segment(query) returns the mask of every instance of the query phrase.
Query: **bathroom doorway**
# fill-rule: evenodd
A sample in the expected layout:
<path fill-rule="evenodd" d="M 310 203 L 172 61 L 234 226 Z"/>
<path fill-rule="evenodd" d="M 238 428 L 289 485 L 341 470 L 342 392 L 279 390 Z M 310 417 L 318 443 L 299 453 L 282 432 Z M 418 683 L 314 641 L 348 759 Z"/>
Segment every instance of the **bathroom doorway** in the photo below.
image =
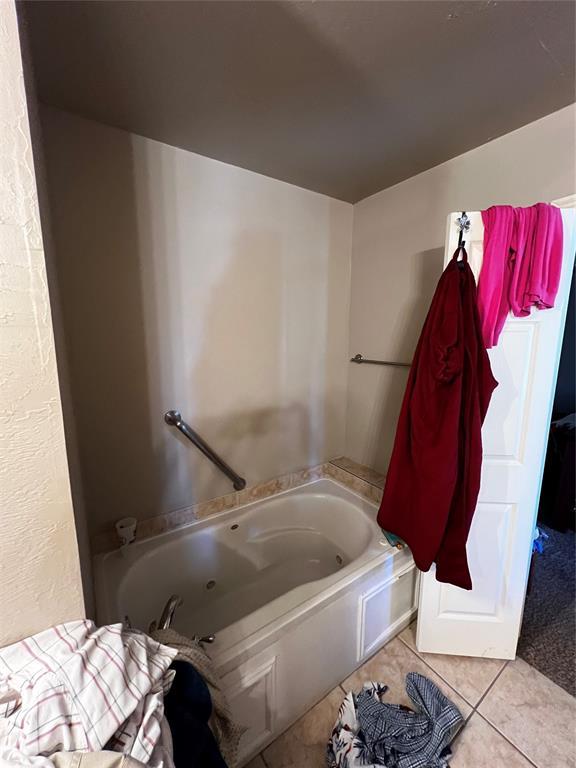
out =
<path fill-rule="evenodd" d="M 574 629 L 576 622 L 575 460 L 576 414 L 575 368 L 576 330 L 575 281 L 573 275 L 548 442 L 545 468 L 537 522 L 538 537 L 535 542 L 523 620 L 517 654 L 572 695 L 576 695 L 576 670 L 574 663 L 576 652 L 576 640 Z"/>

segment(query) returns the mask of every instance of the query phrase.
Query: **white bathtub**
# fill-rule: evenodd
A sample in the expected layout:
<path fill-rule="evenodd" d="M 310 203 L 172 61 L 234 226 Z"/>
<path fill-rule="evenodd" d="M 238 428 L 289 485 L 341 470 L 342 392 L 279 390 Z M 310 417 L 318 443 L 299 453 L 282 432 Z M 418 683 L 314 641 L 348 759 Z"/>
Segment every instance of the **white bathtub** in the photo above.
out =
<path fill-rule="evenodd" d="M 169 596 L 178 593 L 185 601 L 176 611 L 173 627 L 187 636 L 215 634 L 216 639 L 209 651 L 219 669 L 236 714 L 249 728 L 242 745 L 246 761 L 275 737 L 411 620 L 415 601 L 416 574 L 410 553 L 389 547 L 376 524 L 376 507 L 330 479 L 323 479 L 129 546 L 124 553 L 114 552 L 96 557 L 95 574 L 98 620 L 102 623 L 127 620 L 146 631 L 151 621 L 158 618 Z"/>

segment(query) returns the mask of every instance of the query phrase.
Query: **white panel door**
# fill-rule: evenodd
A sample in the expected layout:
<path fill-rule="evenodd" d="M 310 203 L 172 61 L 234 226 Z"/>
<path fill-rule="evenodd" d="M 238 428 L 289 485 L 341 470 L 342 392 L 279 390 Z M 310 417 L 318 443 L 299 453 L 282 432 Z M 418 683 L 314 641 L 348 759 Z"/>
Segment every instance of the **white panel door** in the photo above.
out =
<path fill-rule="evenodd" d="M 481 488 L 467 546 L 473 589 L 468 591 L 437 582 L 434 567 L 421 578 L 417 635 L 417 646 L 420 651 L 508 659 L 514 658 L 521 624 L 552 406 L 575 251 L 565 248 L 561 284 L 555 308 L 543 311 L 534 310 L 527 318 L 508 318 L 496 347 L 489 351 L 493 373 L 499 384 L 494 392 L 482 432 L 484 453 Z M 470 263 L 477 279 L 482 261 L 483 227 L 480 212 L 468 213 L 473 223 L 465 239 Z M 456 220 L 460 213 L 449 216 L 445 264 L 450 259 L 457 245 L 458 235 Z M 573 225 L 575 211 L 566 209 L 561 215 Z"/>

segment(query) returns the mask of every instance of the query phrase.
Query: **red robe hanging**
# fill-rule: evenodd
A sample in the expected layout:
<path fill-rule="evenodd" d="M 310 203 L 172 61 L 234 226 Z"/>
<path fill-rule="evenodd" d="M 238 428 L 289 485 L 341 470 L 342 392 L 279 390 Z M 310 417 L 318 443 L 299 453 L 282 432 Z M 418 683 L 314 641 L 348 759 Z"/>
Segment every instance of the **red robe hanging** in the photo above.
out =
<path fill-rule="evenodd" d="M 467 589 L 472 588 L 466 553 L 466 543 L 479 492 L 482 457 L 481 428 L 496 382 L 492 374 L 482 335 L 476 300 L 476 285 L 463 248 L 454 255 L 440 279 L 415 352 L 397 428 L 394 446 L 378 517 L 379 526 L 404 540 L 411 549 L 418 569 L 425 571 L 436 561 L 436 579 Z M 463 261 L 456 261 L 461 250 Z"/>

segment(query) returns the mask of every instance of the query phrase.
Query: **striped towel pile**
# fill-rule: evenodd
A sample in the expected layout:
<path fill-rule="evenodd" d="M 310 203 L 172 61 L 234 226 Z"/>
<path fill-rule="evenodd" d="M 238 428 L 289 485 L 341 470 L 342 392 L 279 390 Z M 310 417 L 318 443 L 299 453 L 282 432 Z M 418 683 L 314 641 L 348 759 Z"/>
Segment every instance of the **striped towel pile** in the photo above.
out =
<path fill-rule="evenodd" d="M 165 750 L 163 741 L 170 730 L 165 727 L 163 697 L 170 687 L 174 673 L 168 669 L 177 652 L 136 631 L 125 629 L 119 624 L 97 628 L 92 621 L 82 620 L 59 625 L 0 650 L 0 767 L 53 768 L 49 756 L 55 752 L 81 750 L 98 751 L 104 748 L 123 753 L 156 768 L 171 768 L 170 749 Z"/>

